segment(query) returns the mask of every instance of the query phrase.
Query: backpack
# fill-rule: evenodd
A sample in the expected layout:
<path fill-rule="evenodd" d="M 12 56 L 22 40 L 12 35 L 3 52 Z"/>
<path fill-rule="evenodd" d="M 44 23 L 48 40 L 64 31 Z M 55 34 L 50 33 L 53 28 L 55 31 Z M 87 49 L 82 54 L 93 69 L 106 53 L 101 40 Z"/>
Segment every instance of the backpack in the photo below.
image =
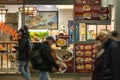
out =
<path fill-rule="evenodd" d="M 30 61 L 32 65 L 32 68 L 36 70 L 39 70 L 40 65 L 43 63 L 42 57 L 40 53 L 42 49 L 42 43 L 34 43 L 32 47 L 32 50 L 30 52 Z"/>

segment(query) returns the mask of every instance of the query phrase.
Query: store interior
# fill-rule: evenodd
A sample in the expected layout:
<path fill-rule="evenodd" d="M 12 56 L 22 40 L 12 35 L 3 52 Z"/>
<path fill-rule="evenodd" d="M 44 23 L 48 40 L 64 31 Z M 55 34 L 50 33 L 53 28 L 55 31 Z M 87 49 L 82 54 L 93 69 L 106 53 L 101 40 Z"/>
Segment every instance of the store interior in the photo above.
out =
<path fill-rule="evenodd" d="M 53 55 L 56 60 L 63 68 L 62 73 L 91 73 L 93 69 L 93 64 L 95 56 L 93 44 L 96 37 L 101 29 L 109 29 L 110 31 L 114 30 L 114 7 L 112 7 L 111 24 L 89 24 L 81 22 L 77 22 L 77 24 L 74 24 L 74 12 L 73 5 L 1 5 L 0 8 L 0 24 L 1 29 L 0 34 L 0 65 L 1 63 L 0 69 L 0 73 L 18 73 L 18 69 L 17 67 L 18 65 L 16 60 L 17 58 L 17 51 L 12 47 L 16 45 L 17 45 L 15 39 L 10 40 L 10 36 L 14 36 L 13 35 L 12 33 L 8 33 L 3 30 L 5 28 L 1 27 L 2 26 L 8 26 L 12 28 L 12 31 L 16 31 L 20 29 L 23 25 L 27 25 L 28 26 L 31 39 L 31 42 L 41 42 L 45 40 L 45 37 L 49 35 L 54 37 L 56 40 L 56 44 L 52 46 L 53 50 L 54 48 Z M 83 51 L 86 55 L 84 59 L 82 58 L 84 54 L 80 52 L 82 52 Z M 91 37 L 89 32 L 92 32 L 90 31 L 94 31 Z M 3 8 L 6 12 L 7 13 L 2 13 Z M 34 10 L 30 10 L 30 8 L 35 8 Z M 86 42 L 86 44 L 83 44 L 83 42 Z M 32 69 L 31 72 L 34 72 Z M 83 49 L 84 47 L 84 50 L 80 50 Z M 92 50 L 91 52 L 89 51 Z M 80 41 L 80 45 L 79 43 Z M 86 64 L 85 62 L 86 60 Z M 83 63 L 84 61 L 84 65 Z"/>

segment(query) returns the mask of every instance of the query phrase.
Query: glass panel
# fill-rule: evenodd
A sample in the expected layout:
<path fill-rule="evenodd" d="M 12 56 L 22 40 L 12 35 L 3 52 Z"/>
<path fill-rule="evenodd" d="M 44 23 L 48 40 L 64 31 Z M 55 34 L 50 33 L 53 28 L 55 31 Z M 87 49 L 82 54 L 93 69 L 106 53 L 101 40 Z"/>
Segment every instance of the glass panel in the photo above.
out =
<path fill-rule="evenodd" d="M 111 31 L 115 30 L 114 29 L 114 21 L 111 21 L 111 25 L 107 25 L 107 29 Z"/>

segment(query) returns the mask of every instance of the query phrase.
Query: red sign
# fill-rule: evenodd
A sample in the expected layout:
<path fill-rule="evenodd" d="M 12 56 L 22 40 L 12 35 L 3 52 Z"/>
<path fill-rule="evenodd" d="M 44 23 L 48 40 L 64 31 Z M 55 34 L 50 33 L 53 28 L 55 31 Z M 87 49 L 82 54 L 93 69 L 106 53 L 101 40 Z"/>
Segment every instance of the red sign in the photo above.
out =
<path fill-rule="evenodd" d="M 102 7 L 101 4 L 101 0 L 75 0 L 75 19 L 84 20 L 111 20 L 111 8 L 109 7 Z"/>
<path fill-rule="evenodd" d="M 56 46 L 59 47 L 65 47 L 63 46 L 68 47 L 70 42 L 69 41 L 69 35 L 57 35 L 56 38 Z"/>
<path fill-rule="evenodd" d="M 93 72 L 93 65 L 95 57 L 95 54 L 96 52 L 94 48 L 94 44 L 76 44 L 75 47 L 75 65 L 76 65 L 75 69 L 76 73 L 89 73 Z"/>

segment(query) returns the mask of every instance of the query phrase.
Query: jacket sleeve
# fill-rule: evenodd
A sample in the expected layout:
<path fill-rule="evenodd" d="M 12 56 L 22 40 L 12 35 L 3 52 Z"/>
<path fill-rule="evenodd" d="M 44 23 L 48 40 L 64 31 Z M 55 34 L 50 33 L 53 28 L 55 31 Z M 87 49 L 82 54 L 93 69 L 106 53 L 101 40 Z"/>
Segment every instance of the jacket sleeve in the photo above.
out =
<path fill-rule="evenodd" d="M 43 46 L 42 54 L 48 63 L 50 64 L 57 69 L 59 69 L 59 67 L 57 63 L 55 61 L 52 55 L 52 52 L 50 47 L 46 45 Z"/>

